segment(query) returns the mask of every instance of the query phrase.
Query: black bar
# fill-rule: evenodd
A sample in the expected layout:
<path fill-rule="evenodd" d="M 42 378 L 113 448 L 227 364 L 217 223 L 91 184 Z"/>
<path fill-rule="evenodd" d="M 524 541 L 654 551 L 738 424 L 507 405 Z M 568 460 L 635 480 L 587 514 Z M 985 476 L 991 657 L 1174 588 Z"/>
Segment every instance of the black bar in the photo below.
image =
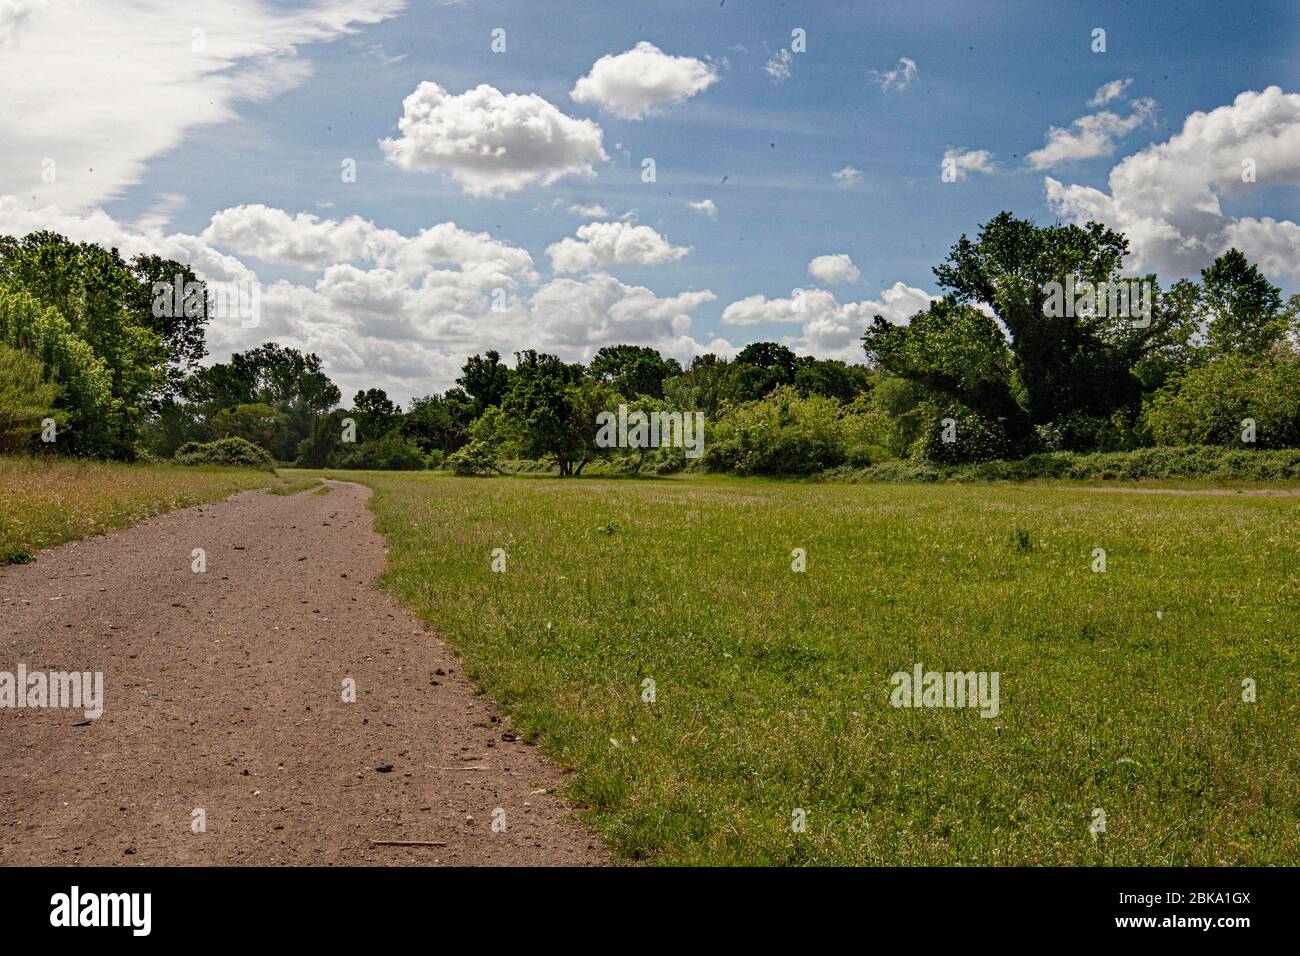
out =
<path fill-rule="evenodd" d="M 686 921 L 724 928 L 732 938 L 763 938 L 783 924 L 796 933 L 843 928 L 861 942 L 901 934 L 947 946 L 960 942 L 1053 938 L 1206 940 L 1230 945 L 1255 932 L 1280 933 L 1293 924 L 1297 869 L 683 869 L 617 867 L 600 870 L 288 868 L 83 868 L 0 869 L 0 911 L 7 945 L 32 937 L 55 941 L 76 932 L 80 941 L 257 942 L 397 944 L 412 933 L 458 950 L 478 939 L 485 949 L 513 937 L 538 946 L 597 937 L 634 946 L 655 939 L 666 946 Z M 83 903 L 89 894 L 149 893 L 149 936 L 135 936 L 132 927 L 51 926 L 55 894 L 70 895 L 75 885 Z M 1119 925 L 1133 919 L 1153 921 L 1151 925 Z"/>

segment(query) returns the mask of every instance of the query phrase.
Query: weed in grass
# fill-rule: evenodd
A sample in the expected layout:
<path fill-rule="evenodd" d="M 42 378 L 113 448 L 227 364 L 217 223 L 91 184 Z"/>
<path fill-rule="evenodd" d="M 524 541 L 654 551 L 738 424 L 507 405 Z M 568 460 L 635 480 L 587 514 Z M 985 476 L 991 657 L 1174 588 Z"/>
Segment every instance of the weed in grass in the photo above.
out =
<path fill-rule="evenodd" d="M 295 495 L 322 484 L 320 478 L 291 470 L 280 470 L 275 474 L 281 484 L 271 486 L 267 489 L 269 493 L 284 496 Z"/>

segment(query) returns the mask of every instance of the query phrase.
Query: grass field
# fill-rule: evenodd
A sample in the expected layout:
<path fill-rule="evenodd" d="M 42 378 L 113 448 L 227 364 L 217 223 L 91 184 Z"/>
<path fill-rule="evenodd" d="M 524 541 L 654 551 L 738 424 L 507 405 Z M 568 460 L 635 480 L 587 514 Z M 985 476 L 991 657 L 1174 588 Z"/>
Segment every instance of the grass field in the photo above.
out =
<path fill-rule="evenodd" d="M 1295 864 L 1300 862 L 1300 556 L 1296 498 L 1101 493 L 1056 485 L 816 485 L 715 478 L 647 481 L 454 478 L 435 474 L 337 473 L 374 487 L 378 526 L 393 544 L 385 584 L 457 647 L 473 675 L 554 758 L 577 771 L 568 784 L 590 823 L 627 857 L 659 863 L 968 864 Z M 989 720 L 974 709 L 895 708 L 889 676 L 919 663 L 927 670 L 999 672 L 1000 713 Z M 792 571 L 793 548 L 806 549 L 807 571 Z M 1242 701 L 1245 677 L 1257 682 L 1257 702 Z M 1096 547 L 1108 552 L 1105 573 L 1092 571 Z M 506 572 L 493 573 L 491 553 L 506 551 Z M 1105 812 L 1105 831 L 1091 832 L 1097 808 Z M 645 678 L 655 681 L 654 703 L 643 700 Z M 793 832 L 795 810 L 806 815 L 805 832 Z"/>
<path fill-rule="evenodd" d="M 270 473 L 241 468 L 185 467 L 170 465 L 132 465 L 53 458 L 0 457 L 0 564 L 25 561 L 37 550 L 139 522 L 160 513 L 228 497 L 238 491 L 267 486 L 276 480 Z"/>

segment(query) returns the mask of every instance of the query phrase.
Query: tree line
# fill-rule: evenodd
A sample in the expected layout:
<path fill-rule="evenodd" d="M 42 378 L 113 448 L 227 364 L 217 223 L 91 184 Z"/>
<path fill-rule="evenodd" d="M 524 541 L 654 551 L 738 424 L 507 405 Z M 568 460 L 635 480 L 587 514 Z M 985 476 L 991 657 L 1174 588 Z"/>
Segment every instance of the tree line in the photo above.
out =
<path fill-rule="evenodd" d="M 747 474 L 800 474 L 898 459 L 948 464 L 1019 458 L 1043 451 L 1121 451 L 1153 446 L 1300 447 L 1300 295 L 1287 298 L 1237 249 L 1228 250 L 1192 279 L 1161 289 L 1156 276 L 1124 276 L 1127 239 L 1101 224 L 1045 226 L 1004 212 L 957 242 L 934 272 L 942 297 L 901 325 L 876 316 L 862 334 L 863 364 L 813 358 L 771 341 L 748 344 L 732 359 L 702 354 L 685 367 L 646 345 L 606 345 L 585 364 L 522 348 L 508 365 L 495 350 L 468 358 L 454 387 L 397 406 L 381 388 L 360 389 L 347 404 L 317 356 L 271 342 L 205 365 L 209 294 L 188 265 L 154 255 L 123 260 L 118 251 L 44 232 L 0 239 L 0 448 L 111 458 L 203 460 L 202 449 L 214 442 L 245 442 L 273 461 L 316 467 L 419 469 L 448 467 L 463 473 L 489 473 L 512 461 L 544 462 L 564 475 L 577 475 L 594 462 L 623 471 L 668 473 L 688 466 Z M 610 447 L 598 437 L 598 417 L 622 406 L 626 415 L 699 414 L 708 425 L 701 458 L 689 463 L 680 447 Z M 159 310 L 158 288 L 197 289 L 196 299 Z"/>

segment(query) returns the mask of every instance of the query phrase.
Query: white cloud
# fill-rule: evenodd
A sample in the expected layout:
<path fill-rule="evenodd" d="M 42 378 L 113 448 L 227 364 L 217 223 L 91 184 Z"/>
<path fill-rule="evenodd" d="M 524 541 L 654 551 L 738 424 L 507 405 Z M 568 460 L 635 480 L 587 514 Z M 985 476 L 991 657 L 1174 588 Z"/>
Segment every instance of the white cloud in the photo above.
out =
<path fill-rule="evenodd" d="M 567 210 L 570 214 L 590 219 L 595 219 L 608 218 L 611 214 L 607 208 L 602 205 L 598 204 L 585 205 L 581 204 L 574 204 L 569 206 Z"/>
<path fill-rule="evenodd" d="M 1181 130 L 1165 142 L 1154 144 L 1119 162 L 1108 175 L 1109 192 L 1045 178 L 1047 202 L 1056 214 L 1078 223 L 1094 219 L 1125 233 L 1132 248 L 1128 268 L 1192 276 L 1233 244 L 1270 274 L 1300 278 L 1300 229 L 1295 222 L 1270 218 L 1235 217 L 1223 211 L 1222 200 L 1270 186 L 1300 186 L 1300 95 L 1275 87 L 1240 93 L 1231 105 L 1188 115 Z M 1244 174 L 1248 162 L 1254 165 L 1256 182 L 1247 182 Z"/>
<path fill-rule="evenodd" d="M 1077 118 L 1069 128 L 1051 127 L 1047 133 L 1045 146 L 1028 154 L 1025 161 L 1035 170 L 1047 169 L 1069 162 L 1110 155 L 1115 151 L 1115 140 L 1130 133 L 1145 123 L 1153 121 L 1157 103 L 1149 97 L 1131 101 L 1131 114 L 1124 118 L 1109 110 Z"/>
<path fill-rule="evenodd" d="M 859 281 L 861 277 L 860 272 L 848 254 L 830 254 L 818 256 L 811 260 L 808 266 L 808 272 L 812 277 L 825 284 L 831 284 L 854 283 Z"/>
<path fill-rule="evenodd" d="M 602 130 L 593 122 L 570 117 L 536 94 L 505 94 L 486 84 L 454 96 L 434 82 L 425 81 L 403 101 L 403 115 L 398 123 L 400 137 L 379 141 L 387 160 L 406 170 L 447 172 L 469 195 L 500 196 L 538 182 L 547 185 L 566 175 L 594 175 L 594 164 L 609 160 L 602 146 Z"/>
<path fill-rule="evenodd" d="M 713 200 L 708 198 L 697 201 L 691 201 L 687 203 L 689 207 L 699 213 L 709 218 L 716 218 L 717 214 L 717 206 Z"/>
<path fill-rule="evenodd" d="M 691 291 L 664 297 L 597 272 L 578 280 L 561 278 L 540 286 L 527 251 L 445 222 L 408 237 L 357 217 L 336 221 L 256 205 L 218 211 L 202 236 L 138 231 L 117 222 L 101 210 L 72 215 L 51 207 L 29 208 L 14 196 L 0 196 L 0 234 L 20 234 L 48 228 L 75 240 L 119 247 L 124 256 L 152 252 L 192 264 L 199 276 L 212 281 L 259 281 L 255 270 L 238 258 L 213 247 L 225 243 L 243 255 L 296 264 L 320 273 L 312 285 L 281 280 L 261 283 L 261 324 L 246 330 L 233 320 L 213 319 L 207 328 L 211 362 L 271 340 L 318 354 L 347 399 L 357 388 L 383 387 L 398 401 L 452 386 L 466 357 L 492 347 L 504 353 L 529 346 L 553 352 L 569 361 L 588 360 L 600 346 L 626 342 L 650 345 L 685 362 L 707 350 L 729 355 L 735 350 L 724 338 L 698 343 L 690 334 L 693 310 L 715 298 L 711 290 Z M 503 310 L 491 308 L 498 288 L 509 292 Z"/>
<path fill-rule="evenodd" d="M 160 231 L 169 224 L 174 214 L 188 204 L 188 198 L 184 195 L 173 193 L 160 193 L 156 201 L 133 223 L 133 228 L 138 231 L 147 233 Z"/>
<path fill-rule="evenodd" d="M 1087 105 L 1094 108 L 1110 102 L 1120 97 L 1134 81 L 1130 77 L 1111 81 L 1099 87 L 1089 101 Z"/>
<path fill-rule="evenodd" d="M 650 227 L 622 222 L 593 222 L 577 229 L 577 238 L 569 237 L 549 246 L 547 250 L 554 271 L 558 273 L 571 273 L 618 265 L 654 265 L 682 258 L 690 252 L 690 247 L 675 247 L 663 236 Z"/>
<path fill-rule="evenodd" d="M 957 182 L 966 179 L 970 173 L 977 173 L 988 174 L 994 172 L 996 168 L 992 153 L 987 150 L 966 150 L 950 147 L 945 152 L 941 170 L 951 169 L 951 174 Z"/>
<path fill-rule="evenodd" d="M 775 82 L 782 82 L 790 77 L 791 73 L 792 51 L 782 48 L 770 57 L 765 64 L 765 71 Z"/>
<path fill-rule="evenodd" d="M 851 188 L 862 183 L 864 177 L 862 172 L 858 169 L 850 165 L 847 165 L 841 169 L 832 173 L 832 178 L 835 179 L 838 185 L 843 188 Z"/>
<path fill-rule="evenodd" d="M 887 71 L 871 70 L 872 75 L 881 86 L 883 91 L 895 90 L 902 91 L 910 85 L 916 76 L 918 71 L 916 62 L 908 57 L 902 57 L 894 69 Z"/>
<path fill-rule="evenodd" d="M 471 233 L 449 222 L 435 225 L 410 238 L 353 215 L 344 220 L 321 219 L 305 212 L 291 217 L 287 212 L 262 205 L 247 205 L 226 209 L 214 215 L 201 237 L 206 243 L 231 249 L 237 254 L 319 271 L 341 263 L 368 262 L 406 278 L 422 275 L 437 266 L 454 264 L 463 272 L 474 272 L 484 284 L 506 286 L 537 280 L 531 257 L 526 251 L 483 233 Z"/>
<path fill-rule="evenodd" d="M 596 273 L 579 279 L 558 278 L 539 288 L 529 304 L 527 340 L 539 341 L 563 357 L 587 359 L 602 345 L 625 342 L 649 345 L 682 361 L 706 351 L 732 351 L 730 344 L 718 338 L 707 344 L 697 343 L 690 335 L 693 310 L 716 298 L 709 290 L 687 292 L 662 299 L 645 287 L 626 285 L 605 273 Z"/>
<path fill-rule="evenodd" d="M 641 119 L 658 106 L 680 102 L 706 89 L 719 79 L 717 72 L 710 64 L 691 57 L 668 55 L 649 42 L 640 41 L 633 49 L 620 54 L 602 56 L 592 67 L 588 75 L 579 79 L 570 94 L 574 102 L 597 103 L 603 108 L 625 119 Z"/>
<path fill-rule="evenodd" d="M 865 360 L 860 338 L 877 313 L 896 325 L 904 323 L 918 312 L 927 309 L 934 297 L 920 289 L 897 282 L 882 293 L 880 301 L 863 301 L 840 304 L 830 292 L 820 289 L 805 290 L 800 298 L 769 299 L 762 295 L 756 295 L 731 303 L 724 309 L 721 320 L 724 325 L 748 326 L 766 323 L 800 323 L 801 333 L 786 340 L 801 353 L 859 363 Z"/>
<path fill-rule="evenodd" d="M 237 102 L 268 98 L 301 83 L 311 73 L 311 65 L 298 54 L 300 45 L 331 40 L 392 16 L 403 8 L 406 0 L 319 0 L 308 7 L 289 10 L 268 0 L 240 0 L 204 6 L 201 17 L 191 5 L 141 0 L 116 0 L 112 3 L 47 0 L 13 3 L 0 3 L 0 143 L 0 182 L 5 190 L 40 205 L 53 203 L 66 210 L 81 210 L 116 199 L 141 179 L 147 161 L 177 147 L 193 128 L 233 119 Z M 43 160 L 54 160 L 55 182 L 42 180 Z"/>

